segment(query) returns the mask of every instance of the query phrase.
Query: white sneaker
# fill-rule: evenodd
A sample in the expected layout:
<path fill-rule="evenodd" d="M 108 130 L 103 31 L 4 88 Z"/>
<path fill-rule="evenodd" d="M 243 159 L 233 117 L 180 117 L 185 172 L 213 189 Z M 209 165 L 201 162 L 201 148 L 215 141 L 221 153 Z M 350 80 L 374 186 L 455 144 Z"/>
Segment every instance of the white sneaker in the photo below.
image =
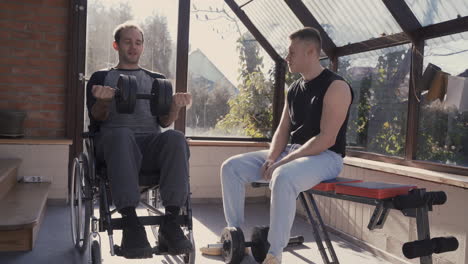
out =
<path fill-rule="evenodd" d="M 268 253 L 265 259 L 262 264 L 281 264 L 281 262 L 278 258 L 273 255 L 269 253 Z"/>

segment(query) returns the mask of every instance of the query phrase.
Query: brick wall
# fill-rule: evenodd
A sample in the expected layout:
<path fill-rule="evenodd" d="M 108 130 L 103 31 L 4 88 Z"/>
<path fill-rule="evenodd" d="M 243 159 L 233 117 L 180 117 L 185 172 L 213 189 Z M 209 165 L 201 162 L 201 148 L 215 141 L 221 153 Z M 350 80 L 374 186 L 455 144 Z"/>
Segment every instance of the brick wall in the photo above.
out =
<path fill-rule="evenodd" d="M 0 0 L 0 109 L 26 110 L 27 114 L 25 122 L 25 134 L 29 137 L 65 137 L 65 93 L 67 62 L 67 44 L 68 12 L 69 0 L 22 0 L 8 1 Z"/>

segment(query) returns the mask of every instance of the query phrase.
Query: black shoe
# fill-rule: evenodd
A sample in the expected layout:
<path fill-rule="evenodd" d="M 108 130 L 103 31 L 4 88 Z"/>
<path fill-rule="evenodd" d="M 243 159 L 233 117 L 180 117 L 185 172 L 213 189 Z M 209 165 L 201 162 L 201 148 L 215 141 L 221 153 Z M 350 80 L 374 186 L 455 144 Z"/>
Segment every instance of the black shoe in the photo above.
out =
<path fill-rule="evenodd" d="M 166 251 L 171 255 L 189 254 L 192 250 L 192 243 L 187 238 L 184 234 L 180 226 L 172 220 L 165 220 L 159 229 L 158 238 L 160 251 Z"/>
<path fill-rule="evenodd" d="M 135 259 L 152 258 L 153 253 L 153 249 L 148 241 L 144 227 L 140 224 L 136 225 L 131 225 L 123 227 L 123 232 L 121 246 L 120 248 L 122 256 L 128 259 Z M 125 219 L 124 222 L 125 225 Z"/>

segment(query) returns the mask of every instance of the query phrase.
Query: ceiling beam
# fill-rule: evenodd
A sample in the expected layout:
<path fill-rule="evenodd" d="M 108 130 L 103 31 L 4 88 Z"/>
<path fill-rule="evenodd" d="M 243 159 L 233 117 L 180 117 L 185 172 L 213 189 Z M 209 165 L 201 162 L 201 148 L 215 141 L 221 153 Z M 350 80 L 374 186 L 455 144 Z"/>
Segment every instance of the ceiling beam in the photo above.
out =
<path fill-rule="evenodd" d="M 322 39 L 322 48 L 325 53 L 329 58 L 333 58 L 336 47 L 335 44 L 312 14 L 301 0 L 284 0 L 289 7 L 304 26 L 309 27 L 313 27 L 319 31 Z"/>
<path fill-rule="evenodd" d="M 344 56 L 352 54 L 370 51 L 399 45 L 410 43 L 410 39 L 408 37 L 405 33 L 399 33 L 391 35 L 372 39 L 364 41 L 350 44 L 336 48 L 336 56 Z"/>
<path fill-rule="evenodd" d="M 422 27 L 420 23 L 414 14 L 404 0 L 382 0 L 384 4 L 403 31 L 403 32 L 407 34 L 410 40 L 414 43 L 416 43 L 415 33 L 414 32 Z"/>
<path fill-rule="evenodd" d="M 461 17 L 451 20 L 423 27 L 416 31 L 416 37 L 424 39 L 428 39 L 438 37 L 460 33 L 468 31 L 468 16 L 464 16 L 466 17 Z"/>
<path fill-rule="evenodd" d="M 279 61 L 283 60 L 282 58 L 271 45 L 257 28 L 248 17 L 245 13 L 237 4 L 234 0 L 224 0 L 225 2 L 231 9 L 240 20 L 263 48 L 270 56 L 274 61 Z"/>

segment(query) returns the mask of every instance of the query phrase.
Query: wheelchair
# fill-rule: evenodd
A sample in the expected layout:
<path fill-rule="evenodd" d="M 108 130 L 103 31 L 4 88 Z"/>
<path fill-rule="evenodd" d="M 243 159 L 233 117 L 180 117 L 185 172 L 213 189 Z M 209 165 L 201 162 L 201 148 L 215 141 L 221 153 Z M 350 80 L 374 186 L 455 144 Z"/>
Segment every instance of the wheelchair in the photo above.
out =
<path fill-rule="evenodd" d="M 95 134 L 84 131 L 83 135 L 85 150 L 75 157 L 71 169 L 71 185 L 69 193 L 72 239 L 75 248 L 82 254 L 90 249 L 91 264 L 98 264 L 102 263 L 101 250 L 101 240 L 99 232 L 107 232 L 110 245 L 110 252 L 111 256 L 119 255 L 120 247 L 113 243 L 113 230 L 122 230 L 122 218 L 112 218 L 118 209 L 111 209 L 112 205 L 109 182 L 107 177 L 105 164 L 101 164 L 96 161 L 95 155 L 94 138 Z M 150 226 L 156 242 L 153 255 L 167 255 L 166 250 L 158 245 L 158 227 L 162 223 L 164 215 L 162 203 L 159 192 L 158 184 L 155 180 L 155 174 L 140 174 L 140 191 L 142 198 L 139 203 L 148 210 L 148 216 L 138 216 L 140 223 L 145 226 Z M 186 236 L 191 242 L 193 247 L 191 252 L 181 256 L 184 263 L 195 264 L 195 246 L 193 232 L 192 212 L 190 198 L 191 193 L 189 189 L 189 194 L 180 214 L 176 220 L 181 226 Z M 94 211 L 95 206 L 98 206 L 99 216 L 95 216 Z"/>

